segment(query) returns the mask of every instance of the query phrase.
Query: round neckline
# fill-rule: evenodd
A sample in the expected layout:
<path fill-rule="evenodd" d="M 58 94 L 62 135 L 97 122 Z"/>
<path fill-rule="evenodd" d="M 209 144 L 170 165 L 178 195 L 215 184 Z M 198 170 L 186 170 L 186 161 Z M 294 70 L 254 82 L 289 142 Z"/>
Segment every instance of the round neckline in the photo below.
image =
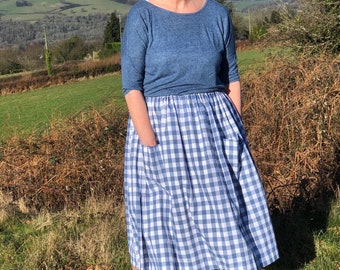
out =
<path fill-rule="evenodd" d="M 184 13 L 177 12 L 169 10 L 165 8 L 163 8 L 152 3 L 147 0 L 144 0 L 145 2 L 154 8 L 162 11 L 177 15 L 183 16 L 190 15 L 194 15 L 200 13 L 207 6 L 208 0 L 205 0 L 205 1 L 201 8 L 194 12 Z"/>

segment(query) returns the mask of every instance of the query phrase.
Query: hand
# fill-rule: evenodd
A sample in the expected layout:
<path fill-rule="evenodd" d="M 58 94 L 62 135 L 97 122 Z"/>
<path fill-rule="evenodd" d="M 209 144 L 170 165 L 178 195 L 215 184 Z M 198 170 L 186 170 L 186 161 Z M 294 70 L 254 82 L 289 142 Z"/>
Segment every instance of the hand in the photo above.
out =
<path fill-rule="evenodd" d="M 144 97 L 141 91 L 137 90 L 131 90 L 125 97 L 129 110 L 132 121 L 138 135 L 141 144 L 147 146 L 151 147 L 156 145 L 157 143 L 156 137 L 151 124 L 147 108 Z"/>
<path fill-rule="evenodd" d="M 148 136 L 144 138 L 140 138 L 141 144 L 148 147 L 152 147 L 157 145 L 157 141 L 155 136 L 153 133 L 153 136 Z"/>

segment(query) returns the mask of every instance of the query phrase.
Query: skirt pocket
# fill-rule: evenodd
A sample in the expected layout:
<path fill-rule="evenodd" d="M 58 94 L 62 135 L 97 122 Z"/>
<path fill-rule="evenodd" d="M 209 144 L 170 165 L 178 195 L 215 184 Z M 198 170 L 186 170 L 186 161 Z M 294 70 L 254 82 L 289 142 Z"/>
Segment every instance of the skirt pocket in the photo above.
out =
<path fill-rule="evenodd" d="M 243 149 L 243 143 L 242 138 L 238 137 L 234 138 L 229 138 L 224 140 L 224 151 L 228 168 L 233 181 L 237 181 L 239 178 L 241 170 L 241 160 Z"/>
<path fill-rule="evenodd" d="M 147 184 L 151 189 L 160 188 L 165 189 L 165 183 L 162 170 L 162 158 L 160 150 L 160 146 L 158 143 L 156 146 L 152 146 L 152 147 L 142 145 L 143 157 L 144 173 L 146 178 Z"/>

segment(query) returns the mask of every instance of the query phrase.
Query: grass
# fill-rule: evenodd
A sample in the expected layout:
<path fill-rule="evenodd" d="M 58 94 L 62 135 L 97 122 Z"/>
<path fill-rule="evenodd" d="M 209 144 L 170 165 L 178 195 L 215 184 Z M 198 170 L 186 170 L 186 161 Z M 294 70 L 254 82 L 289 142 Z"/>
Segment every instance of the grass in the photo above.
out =
<path fill-rule="evenodd" d="M 57 213 L 41 212 L 36 215 L 28 215 L 19 210 L 19 208 L 12 209 L 11 216 L 1 217 L 0 226 L 0 268 L 3 270 L 25 269 L 29 270 L 44 269 L 96 269 L 130 269 L 126 238 L 124 216 L 124 206 L 113 207 L 114 202 L 110 200 L 97 200 L 90 198 L 77 210 L 64 210 Z M 11 206 L 2 204 L 1 209 Z"/>
<path fill-rule="evenodd" d="M 323 209 L 324 213 L 329 211 L 329 215 L 326 217 L 326 227 L 322 229 L 316 229 L 310 235 L 310 225 L 307 221 L 311 219 L 311 217 L 303 216 L 290 216 L 288 223 L 286 218 L 285 224 L 286 228 L 282 228 L 277 232 L 282 234 L 277 236 L 280 238 L 285 238 L 285 247 L 281 248 L 281 258 L 275 263 L 267 268 L 270 270 L 339 270 L 340 268 L 340 196 L 340 192 L 338 191 L 336 198 L 330 202 L 329 210 L 327 209 Z M 300 257 L 308 258 L 307 263 L 296 259 Z M 315 222 L 322 222 L 323 218 L 315 217 Z M 314 252 L 313 257 L 311 254 L 311 245 L 313 246 Z M 274 227 L 281 227 L 274 220 Z M 295 229 L 290 229 L 295 226 Z M 294 230 L 297 235 L 294 235 Z"/>
<path fill-rule="evenodd" d="M 42 269 L 112 269 L 128 270 L 130 267 L 124 219 L 124 205 L 113 207 L 114 201 L 109 199 L 101 200 L 90 198 L 79 208 L 71 210 L 67 209 L 57 213 L 42 212 L 35 215 L 29 215 L 17 204 L 16 209 L 12 209 L 11 215 L 0 215 L 0 268 L 4 270 L 25 269 L 29 270 Z M 330 214 L 328 218 L 328 228 L 324 231 L 315 231 L 313 238 L 316 249 L 316 256 L 314 260 L 298 268 L 289 264 L 290 258 L 281 258 L 280 264 L 275 264 L 265 269 L 272 270 L 338 270 L 340 266 L 340 248 L 338 244 L 340 240 L 340 219 L 339 215 L 340 202 L 339 197 L 331 203 Z M 10 207 L 13 202 L 8 200 L 6 204 L 0 204 L 2 210 Z"/>
<path fill-rule="evenodd" d="M 123 98 L 121 94 L 121 76 L 111 74 L 99 78 L 46 88 L 22 93 L 18 93 L 4 96 L 0 96 L 0 124 L 2 131 L 0 139 L 5 140 L 15 134 L 24 137 L 36 132 L 39 133 L 46 129 L 54 119 L 64 119 L 71 116 L 90 109 L 102 107 L 111 102 L 122 103 Z"/>
<path fill-rule="evenodd" d="M 307 264 L 304 268 L 306 270 L 316 270 L 320 269 L 327 270 L 340 270 L 340 198 L 338 195 L 338 199 L 331 205 L 330 214 L 328 218 L 328 226 L 326 231 L 319 231 L 314 234 L 314 239 L 316 251 L 316 258 L 311 263 Z"/>
<path fill-rule="evenodd" d="M 240 75 L 244 74 L 247 70 L 252 69 L 258 70 L 257 69 L 265 67 L 266 60 L 266 56 L 274 49 L 253 49 L 251 50 L 244 50 L 237 53 L 238 59 L 238 63 Z"/>

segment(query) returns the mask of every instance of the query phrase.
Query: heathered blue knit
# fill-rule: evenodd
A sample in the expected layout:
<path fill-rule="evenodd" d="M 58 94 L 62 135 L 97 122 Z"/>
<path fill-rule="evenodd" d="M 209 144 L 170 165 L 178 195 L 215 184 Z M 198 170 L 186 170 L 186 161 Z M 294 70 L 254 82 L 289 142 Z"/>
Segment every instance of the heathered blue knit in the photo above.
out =
<path fill-rule="evenodd" d="M 140 1 L 131 8 L 125 25 L 122 46 L 122 65 L 123 87 L 124 95 L 133 89 L 144 91 L 145 96 L 178 95 L 201 92 L 224 91 L 224 86 L 231 82 L 238 81 L 239 77 L 237 68 L 234 38 L 232 25 L 228 11 L 221 5 L 213 1 L 208 1 L 197 13 L 183 14 L 176 13 L 158 7 L 146 1 Z"/>

